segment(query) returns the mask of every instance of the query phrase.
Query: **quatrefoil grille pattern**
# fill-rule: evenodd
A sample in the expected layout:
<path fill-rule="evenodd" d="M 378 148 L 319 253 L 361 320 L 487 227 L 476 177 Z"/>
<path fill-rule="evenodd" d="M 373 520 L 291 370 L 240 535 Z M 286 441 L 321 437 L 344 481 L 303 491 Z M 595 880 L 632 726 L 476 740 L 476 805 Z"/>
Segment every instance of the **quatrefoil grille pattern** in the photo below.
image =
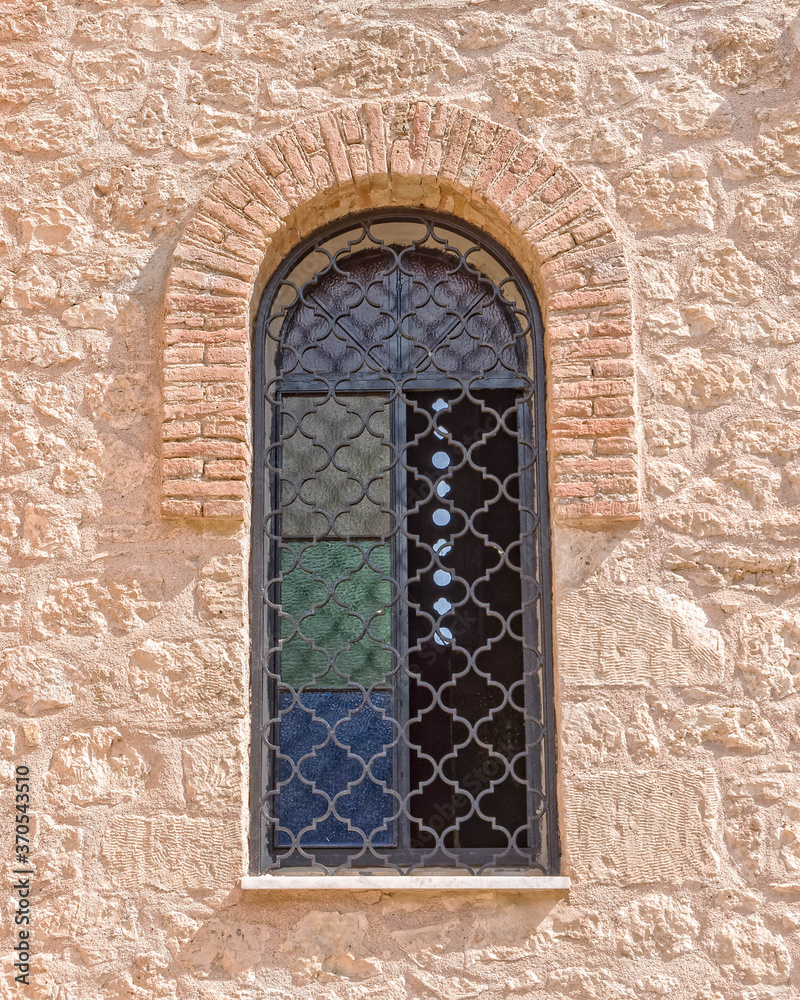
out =
<path fill-rule="evenodd" d="M 513 262 L 475 231 L 437 217 L 386 213 L 324 231 L 292 257 L 266 290 L 257 327 L 254 676 L 257 808 L 253 820 L 254 871 L 299 865 L 330 871 L 346 869 L 445 867 L 477 872 L 524 866 L 550 872 L 557 867 L 547 511 L 540 328 L 532 294 Z"/>

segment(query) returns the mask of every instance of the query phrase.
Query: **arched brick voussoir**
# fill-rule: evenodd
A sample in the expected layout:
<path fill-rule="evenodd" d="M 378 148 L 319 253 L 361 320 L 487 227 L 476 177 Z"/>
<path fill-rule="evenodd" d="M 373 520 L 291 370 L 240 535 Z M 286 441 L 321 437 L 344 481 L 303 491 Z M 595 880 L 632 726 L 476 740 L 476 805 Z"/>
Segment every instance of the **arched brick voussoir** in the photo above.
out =
<path fill-rule="evenodd" d="M 365 209 L 401 206 L 437 210 L 476 224 L 506 247 L 528 274 L 538 295 L 545 325 L 550 491 L 553 517 L 558 521 L 597 524 L 640 517 L 634 351 L 629 280 L 622 247 L 596 198 L 560 161 L 515 130 L 478 117 L 464 108 L 421 101 L 398 104 L 372 102 L 335 109 L 286 127 L 230 165 L 201 200 L 174 253 L 166 297 L 164 373 L 163 512 L 165 517 L 246 518 L 251 470 L 248 433 L 251 329 L 263 285 L 290 249 L 321 225 Z"/>

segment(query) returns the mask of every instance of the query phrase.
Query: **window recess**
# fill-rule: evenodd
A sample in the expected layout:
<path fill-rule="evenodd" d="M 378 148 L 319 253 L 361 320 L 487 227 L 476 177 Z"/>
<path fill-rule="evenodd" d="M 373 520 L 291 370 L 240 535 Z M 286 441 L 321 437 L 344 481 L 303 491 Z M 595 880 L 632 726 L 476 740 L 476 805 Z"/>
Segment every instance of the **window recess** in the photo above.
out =
<path fill-rule="evenodd" d="M 406 874 L 432 868 L 481 873 L 523 869 L 554 875 L 558 868 L 550 625 L 550 596 L 541 331 L 532 293 L 512 261 L 475 230 L 435 216 L 387 213 L 350 221 L 322 232 L 295 253 L 265 291 L 257 326 L 253 584 L 254 691 L 252 874 L 303 868 L 325 873 L 377 870 Z"/>

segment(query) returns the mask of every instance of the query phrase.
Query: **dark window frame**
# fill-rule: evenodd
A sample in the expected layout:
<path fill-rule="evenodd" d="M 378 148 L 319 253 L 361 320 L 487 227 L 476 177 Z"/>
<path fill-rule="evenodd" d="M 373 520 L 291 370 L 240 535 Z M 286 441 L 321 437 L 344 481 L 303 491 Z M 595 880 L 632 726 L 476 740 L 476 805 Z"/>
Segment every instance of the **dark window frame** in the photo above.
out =
<path fill-rule="evenodd" d="M 268 836 L 264 808 L 265 797 L 270 794 L 269 758 L 275 751 L 265 749 L 264 730 L 275 713 L 273 692 L 265 690 L 263 665 L 268 631 L 279 630 L 277 614 L 270 612 L 265 628 L 264 613 L 266 562 L 277 557 L 266 552 L 263 527 L 270 504 L 269 492 L 279 487 L 265 483 L 263 455 L 283 441 L 273 415 L 267 413 L 266 389 L 278 374 L 267 369 L 267 324 L 272 304 L 281 285 L 313 247 L 359 224 L 398 223 L 418 220 L 438 225 L 479 245 L 505 269 L 522 296 L 530 328 L 526 349 L 530 352 L 529 379 L 534 385 L 532 405 L 520 404 L 519 436 L 537 452 L 537 473 L 531 499 L 538 520 L 534 528 L 538 545 L 536 578 L 539 585 L 541 645 L 539 677 L 544 749 L 538 789 L 546 804 L 540 825 L 543 847 L 537 859 L 526 867 L 548 874 L 558 874 L 560 855 L 556 791 L 556 754 L 553 673 L 549 502 L 546 468 L 545 367 L 542 320 L 534 292 L 523 271 L 501 246 L 475 227 L 442 213 L 401 209 L 357 213 L 326 226 L 306 238 L 283 262 L 264 289 L 255 326 L 253 397 L 254 432 L 253 437 L 254 468 L 250 598 L 251 602 L 252 644 L 251 682 L 252 704 L 250 870 L 253 875 L 298 865 L 319 868 L 320 862 L 309 855 L 323 854 L 330 867 L 347 866 L 348 851 L 310 849 L 282 862 Z M 344 393 L 382 392 L 377 376 L 355 373 L 342 381 Z M 490 860 L 487 852 L 479 848 L 457 850 L 459 866 L 478 872 Z M 420 864 L 419 852 L 394 849 L 387 864 L 403 869 Z M 409 383 L 403 391 L 441 390 L 441 377 L 422 376 Z M 479 389 L 502 389 L 514 384 L 514 377 L 482 377 Z M 310 380 L 299 379 L 282 390 L 295 396 L 315 392 Z M 434 859 L 424 863 L 441 866 L 443 861 Z M 372 860 L 366 867 L 374 869 L 379 866 Z"/>

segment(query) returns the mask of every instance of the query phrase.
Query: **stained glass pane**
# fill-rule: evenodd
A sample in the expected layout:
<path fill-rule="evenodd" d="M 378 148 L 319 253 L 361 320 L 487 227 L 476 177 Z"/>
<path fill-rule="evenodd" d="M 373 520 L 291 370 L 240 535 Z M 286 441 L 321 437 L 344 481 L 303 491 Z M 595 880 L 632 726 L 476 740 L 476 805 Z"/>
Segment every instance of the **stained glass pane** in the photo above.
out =
<path fill-rule="evenodd" d="M 283 683 L 295 687 L 314 682 L 318 688 L 344 687 L 353 682 L 367 687 L 384 681 L 391 670 L 390 555 L 388 547 L 364 542 L 360 546 L 342 541 L 326 541 L 315 544 L 297 543 L 286 545 L 282 552 L 282 636 L 281 675 Z"/>
<path fill-rule="evenodd" d="M 321 537 L 327 534 L 364 537 L 382 536 L 390 531 L 389 492 L 391 459 L 388 400 L 385 396 L 348 394 L 327 398 L 320 396 L 284 396 L 282 403 L 284 434 L 282 478 L 283 537 Z"/>
<path fill-rule="evenodd" d="M 360 846 L 367 841 L 374 845 L 390 846 L 393 841 L 393 824 L 390 819 L 396 800 L 388 793 L 392 786 L 394 729 L 392 722 L 391 695 L 387 692 L 374 692 L 366 699 L 362 692 L 339 691 L 335 692 L 303 692 L 293 705 L 293 694 L 283 693 L 280 697 L 280 751 L 278 765 L 279 813 L 278 845 L 288 846 L 295 835 L 302 846 Z"/>

